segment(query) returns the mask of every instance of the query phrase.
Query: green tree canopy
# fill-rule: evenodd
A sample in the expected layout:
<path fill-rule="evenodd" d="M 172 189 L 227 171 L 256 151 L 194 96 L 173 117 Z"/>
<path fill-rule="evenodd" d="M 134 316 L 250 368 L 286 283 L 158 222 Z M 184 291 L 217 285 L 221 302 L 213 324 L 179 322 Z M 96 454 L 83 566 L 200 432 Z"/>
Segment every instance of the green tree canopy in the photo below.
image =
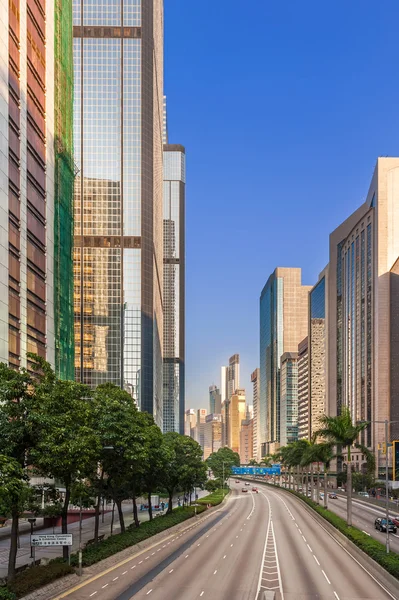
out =
<path fill-rule="evenodd" d="M 223 447 L 218 450 L 218 451 L 211 454 L 206 461 L 207 466 L 212 472 L 215 478 L 222 479 L 224 476 L 225 481 L 231 474 L 231 468 L 234 466 L 240 467 L 240 458 L 238 453 L 234 452 L 229 448 Z"/>

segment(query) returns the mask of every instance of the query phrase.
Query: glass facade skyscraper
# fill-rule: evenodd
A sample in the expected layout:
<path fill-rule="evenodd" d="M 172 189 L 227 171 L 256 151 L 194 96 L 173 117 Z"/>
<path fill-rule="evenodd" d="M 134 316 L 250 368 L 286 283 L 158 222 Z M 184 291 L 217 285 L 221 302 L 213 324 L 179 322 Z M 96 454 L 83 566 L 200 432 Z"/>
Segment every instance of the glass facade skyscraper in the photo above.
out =
<path fill-rule="evenodd" d="M 280 442 L 283 447 L 298 440 L 298 353 L 287 353 L 282 354 L 281 361 L 281 366 L 280 385 L 281 389 L 280 402 Z"/>
<path fill-rule="evenodd" d="M 75 181 L 75 235 L 74 258 L 75 286 L 75 378 L 92 386 L 109 381 L 121 386 L 132 394 L 141 409 L 152 413 L 157 424 L 163 426 L 163 228 L 162 205 L 163 169 L 162 131 L 163 126 L 163 0 L 106 0 L 94 0 L 90 3 L 74 0 L 73 16 L 75 93 L 74 110 L 75 158 L 79 174 Z"/>
<path fill-rule="evenodd" d="M 185 151 L 182 145 L 166 145 L 164 147 L 164 173 L 163 218 L 164 275 L 163 283 L 164 317 L 163 395 L 163 432 L 175 431 L 184 434 L 185 386 Z"/>
<path fill-rule="evenodd" d="M 327 356 L 326 351 L 326 289 L 328 277 L 326 277 L 328 266 L 320 276 L 318 283 L 314 286 L 309 295 L 309 348 L 308 352 L 309 368 L 309 431 L 311 437 L 320 427 L 319 418 L 327 413 L 326 388 L 326 360 Z"/>

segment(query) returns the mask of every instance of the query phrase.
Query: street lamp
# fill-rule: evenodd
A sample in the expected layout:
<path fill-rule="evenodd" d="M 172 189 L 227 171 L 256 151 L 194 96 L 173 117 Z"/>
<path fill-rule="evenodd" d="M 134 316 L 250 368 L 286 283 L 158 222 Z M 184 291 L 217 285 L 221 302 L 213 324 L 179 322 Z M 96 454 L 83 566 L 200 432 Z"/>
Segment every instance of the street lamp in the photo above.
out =
<path fill-rule="evenodd" d="M 390 551 L 389 532 L 389 482 L 388 469 L 389 465 L 388 456 L 388 425 L 395 423 L 399 423 L 397 420 L 392 421 L 385 419 L 387 420 L 376 420 L 368 421 L 368 423 L 381 424 L 385 424 L 385 490 L 386 525 L 386 551 L 388 555 Z M 377 475 L 378 473 L 378 466 L 379 466 L 377 461 Z M 351 465 L 348 465 L 348 468 L 351 468 Z"/>
<path fill-rule="evenodd" d="M 31 538 L 33 534 L 33 529 L 34 525 L 36 522 L 36 518 L 32 517 L 27 519 L 31 526 Z M 31 543 L 31 552 L 30 557 L 33 558 L 34 558 L 34 548 L 32 545 L 32 541 Z"/>

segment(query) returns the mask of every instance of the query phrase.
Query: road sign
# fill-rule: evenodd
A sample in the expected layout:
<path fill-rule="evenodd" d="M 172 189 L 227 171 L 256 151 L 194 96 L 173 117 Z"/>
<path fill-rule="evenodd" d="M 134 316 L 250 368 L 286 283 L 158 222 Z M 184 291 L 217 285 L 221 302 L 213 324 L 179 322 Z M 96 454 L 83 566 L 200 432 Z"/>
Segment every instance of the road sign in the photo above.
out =
<path fill-rule="evenodd" d="M 72 534 L 35 534 L 30 536 L 31 538 L 31 546 L 37 547 L 60 546 L 72 546 Z"/>
<path fill-rule="evenodd" d="M 232 467 L 232 474 L 235 475 L 280 475 L 281 471 L 280 464 L 276 464 L 271 467 L 256 467 L 252 466 L 246 467 Z"/>

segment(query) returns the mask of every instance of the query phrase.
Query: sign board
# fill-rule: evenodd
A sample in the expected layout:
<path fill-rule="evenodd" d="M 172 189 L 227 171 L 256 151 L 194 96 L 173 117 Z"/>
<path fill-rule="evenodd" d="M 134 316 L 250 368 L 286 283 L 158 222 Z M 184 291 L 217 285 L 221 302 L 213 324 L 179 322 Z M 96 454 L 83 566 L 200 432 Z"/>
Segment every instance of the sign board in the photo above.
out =
<path fill-rule="evenodd" d="M 31 538 L 31 546 L 35 547 L 62 546 L 72 546 L 72 534 L 35 534 L 30 536 Z"/>
<path fill-rule="evenodd" d="M 232 467 L 232 474 L 235 475 L 280 475 L 281 471 L 280 464 L 276 464 L 271 467 L 256 467 L 252 466 L 244 467 Z"/>

